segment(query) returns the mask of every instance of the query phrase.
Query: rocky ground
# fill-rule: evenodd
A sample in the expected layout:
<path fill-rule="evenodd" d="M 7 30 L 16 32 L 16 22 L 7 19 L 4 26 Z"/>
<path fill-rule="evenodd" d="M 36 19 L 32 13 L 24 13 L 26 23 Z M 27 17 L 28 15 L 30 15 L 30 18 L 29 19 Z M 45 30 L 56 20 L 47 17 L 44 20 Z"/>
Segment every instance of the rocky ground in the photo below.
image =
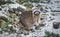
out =
<path fill-rule="evenodd" d="M 0 34 L 0 37 L 43 37 L 45 34 L 46 29 L 47 31 L 52 32 L 56 34 L 59 34 L 60 36 L 60 28 L 58 29 L 54 29 L 53 26 L 53 22 L 56 21 L 60 21 L 58 18 L 60 17 L 59 13 L 58 12 L 58 16 L 53 16 L 48 14 L 50 13 L 47 13 L 49 16 L 47 16 L 47 20 L 45 21 L 46 25 L 45 26 L 40 28 L 39 30 L 35 30 L 35 32 L 30 32 L 29 35 L 20 34 L 14 33 L 9 34 L 8 32 L 4 32 L 3 34 Z M 50 20 L 50 19 L 51 18 L 48 17 L 52 17 L 51 19 L 52 19 L 53 18 L 54 18 L 54 20 Z"/>
<path fill-rule="evenodd" d="M 46 14 L 45 17 L 46 18 L 44 24 L 45 22 L 45 26 L 44 26 L 37 30 L 35 28 L 35 32 L 31 32 L 27 35 L 17 33 L 13 33 L 9 34 L 8 32 L 3 32 L 3 34 L 0 34 L 0 37 L 44 37 L 45 33 L 46 30 L 50 32 L 52 32 L 56 34 L 59 34 L 60 36 L 60 26 L 59 29 L 54 29 L 53 27 L 53 23 L 54 21 L 58 22 L 59 21 L 60 23 L 60 12 L 53 12 L 49 9 L 45 9 L 49 12 L 45 13 Z M 0 15 L 1 17 L 1 15 L 6 17 L 7 18 L 11 19 L 6 15 L 6 12 L 5 14 L 4 9 L 9 9 L 7 7 L 2 10 L 4 11 L 0 11 L 1 12 Z M 51 7 L 52 8 L 51 4 L 44 4 L 40 3 L 38 4 L 44 5 L 43 8 L 47 7 Z M 55 16 L 51 15 L 54 14 L 55 14 Z M 56 6 L 55 3 L 54 6 Z M 43 10 L 43 12 L 42 15 L 44 12 Z M 4 13 L 4 14 L 3 15 L 3 13 Z"/>

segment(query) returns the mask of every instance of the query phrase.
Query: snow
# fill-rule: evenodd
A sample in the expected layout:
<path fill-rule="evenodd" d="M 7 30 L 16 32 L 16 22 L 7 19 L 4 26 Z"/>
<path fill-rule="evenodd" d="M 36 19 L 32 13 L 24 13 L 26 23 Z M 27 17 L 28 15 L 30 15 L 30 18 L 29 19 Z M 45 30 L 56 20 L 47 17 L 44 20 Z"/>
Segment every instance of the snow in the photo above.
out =
<path fill-rule="evenodd" d="M 0 11 L 0 16 L 2 16 L 8 18 L 10 18 L 4 14 L 2 14 L 4 13 Z"/>
<path fill-rule="evenodd" d="M 26 7 L 21 5 L 17 3 L 15 4 L 10 4 L 9 7 L 11 8 L 15 8 L 20 7 L 24 9 L 26 9 Z"/>
<path fill-rule="evenodd" d="M 55 29 L 53 28 L 53 23 L 55 20 L 56 22 L 60 22 L 60 14 L 59 14 L 60 12 L 59 13 L 57 12 L 56 13 L 58 13 L 59 15 L 58 16 L 53 16 L 50 13 L 54 13 L 50 11 L 50 9 L 47 9 L 49 12 L 45 13 L 48 14 L 48 16 L 46 16 L 47 19 L 45 21 L 44 23 L 46 23 L 46 25 L 43 27 L 40 28 L 41 30 L 35 30 L 35 32 L 30 32 L 29 35 L 20 34 L 17 37 L 22 36 L 22 37 L 32 37 L 32 36 L 43 37 L 46 34 L 44 33 L 46 30 L 50 32 L 53 32 L 53 33 L 58 34 L 60 35 L 60 26 L 59 29 Z M 55 10 L 60 10 L 60 8 L 58 9 L 57 7 L 59 4 L 57 5 L 57 4 L 52 4 L 52 5 L 51 4 L 43 4 L 43 3 L 39 3 L 40 5 L 42 5 L 45 10 L 45 8 L 47 6 L 47 7 L 51 7 L 54 10 L 55 9 Z M 10 8 L 17 8 L 17 7 L 20 7 L 26 10 L 26 7 L 21 5 L 17 3 L 14 4 L 9 4 L 9 6 Z M 5 36 L 5 34 L 8 34 L 8 33 L 0 34 L 0 37 L 16 37 L 17 34 L 10 34 L 10 35 Z M 8 18 L 8 16 L 6 16 L 5 14 L 3 14 L 4 11 L 2 12 L 2 11 L 0 11 L 0 16 L 3 16 L 5 17 Z M 51 21 L 49 21 L 51 19 L 49 18 L 50 16 L 55 19 Z M 32 4 L 35 6 L 35 3 Z M 54 6 L 53 8 L 52 6 Z M 6 9 L 6 8 L 3 8 Z M 36 5 L 37 5 L 37 4 Z M 49 21 L 49 22 L 48 22 Z M 11 25 L 10 26 L 11 26 Z"/>

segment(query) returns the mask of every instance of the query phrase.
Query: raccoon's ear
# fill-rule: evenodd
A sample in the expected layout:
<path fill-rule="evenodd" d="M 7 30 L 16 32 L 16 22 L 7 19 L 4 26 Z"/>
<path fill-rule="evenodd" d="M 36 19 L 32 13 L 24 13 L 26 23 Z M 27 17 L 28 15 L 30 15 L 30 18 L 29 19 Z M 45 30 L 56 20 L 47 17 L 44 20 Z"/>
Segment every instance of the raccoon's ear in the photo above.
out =
<path fill-rule="evenodd" d="M 41 5 L 38 5 L 37 8 L 41 10 L 39 11 L 43 11 L 43 9 Z"/>

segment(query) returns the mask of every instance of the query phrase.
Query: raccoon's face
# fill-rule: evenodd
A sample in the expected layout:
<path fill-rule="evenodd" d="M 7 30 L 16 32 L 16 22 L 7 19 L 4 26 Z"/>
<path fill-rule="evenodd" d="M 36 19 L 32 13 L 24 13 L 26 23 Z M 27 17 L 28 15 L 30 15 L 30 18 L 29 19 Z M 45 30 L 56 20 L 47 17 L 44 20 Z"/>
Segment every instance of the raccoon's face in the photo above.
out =
<path fill-rule="evenodd" d="M 35 11 L 34 14 L 35 16 L 36 14 L 36 16 L 40 14 L 40 12 L 39 11 Z"/>

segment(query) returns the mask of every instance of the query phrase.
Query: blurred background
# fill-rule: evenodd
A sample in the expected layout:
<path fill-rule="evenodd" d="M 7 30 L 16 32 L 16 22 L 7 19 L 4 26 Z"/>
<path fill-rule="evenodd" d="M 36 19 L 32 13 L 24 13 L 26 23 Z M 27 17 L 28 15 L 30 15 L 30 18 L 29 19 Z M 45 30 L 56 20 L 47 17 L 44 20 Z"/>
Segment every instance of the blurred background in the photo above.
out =
<path fill-rule="evenodd" d="M 60 0 L 0 0 L 0 34 L 1 32 L 0 37 L 21 37 L 19 36 L 23 37 L 60 37 Z M 30 32 L 29 35 L 26 36 L 26 35 L 16 33 L 12 33 L 12 32 L 9 34 L 10 29 L 9 31 L 9 26 L 12 25 L 16 24 L 19 20 L 18 18 L 19 18 L 22 12 L 22 11 L 27 10 L 32 10 L 33 7 L 38 7 L 42 12 L 41 18 L 42 18 L 46 19 L 43 21 L 46 21 L 42 24 L 46 25 L 37 30 L 34 31 L 36 32 Z M 55 36 L 55 35 L 56 35 L 57 36 Z"/>

